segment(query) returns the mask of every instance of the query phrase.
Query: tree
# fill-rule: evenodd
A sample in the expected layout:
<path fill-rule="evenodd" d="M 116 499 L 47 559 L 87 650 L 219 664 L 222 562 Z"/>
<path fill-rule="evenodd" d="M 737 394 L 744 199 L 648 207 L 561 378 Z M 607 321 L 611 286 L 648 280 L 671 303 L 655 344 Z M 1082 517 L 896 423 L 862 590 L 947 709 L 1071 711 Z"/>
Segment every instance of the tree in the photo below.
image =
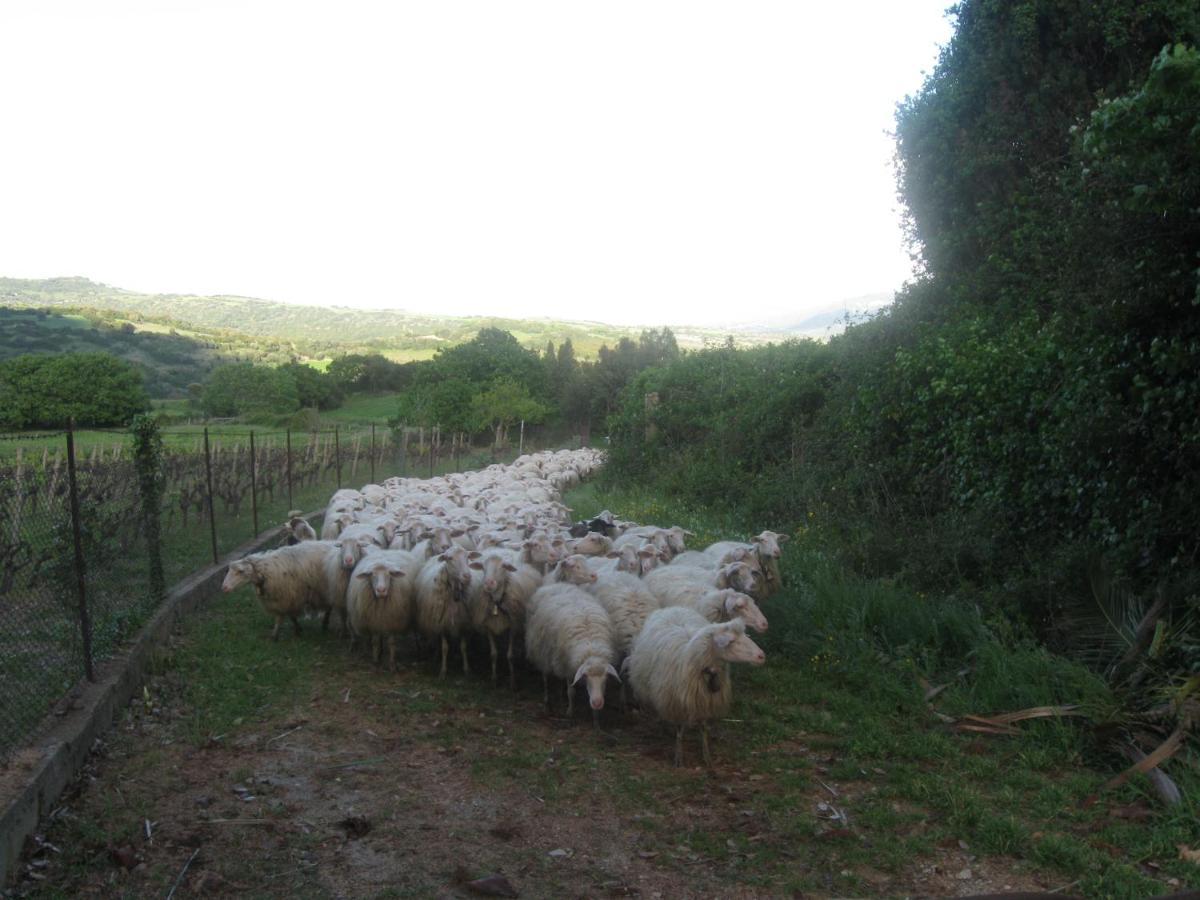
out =
<path fill-rule="evenodd" d="M 494 434 L 494 447 L 500 448 L 504 443 L 507 430 L 514 422 L 523 421 L 534 423 L 542 421 L 548 411 L 547 407 L 534 399 L 526 388 L 510 378 L 502 377 L 493 381 L 487 388 L 476 395 L 472 402 L 475 423 L 480 428 L 490 428 Z"/>
<path fill-rule="evenodd" d="M 241 362 L 215 367 L 204 383 L 200 403 L 205 415 L 220 417 L 245 416 L 294 413 L 300 406 L 300 396 L 294 379 L 288 371 Z"/>
<path fill-rule="evenodd" d="M 302 363 L 289 363 L 279 367 L 280 371 L 289 375 L 295 382 L 301 407 L 314 408 L 324 410 L 336 408 L 343 402 L 343 388 L 341 383 L 328 375 Z"/>
<path fill-rule="evenodd" d="M 69 353 L 56 355 L 24 355 L 0 362 L 0 428 L 62 428 L 73 418 L 77 425 L 103 427 L 129 424 L 134 416 L 149 409 L 150 405 L 141 371 L 132 364 L 108 353 Z"/>

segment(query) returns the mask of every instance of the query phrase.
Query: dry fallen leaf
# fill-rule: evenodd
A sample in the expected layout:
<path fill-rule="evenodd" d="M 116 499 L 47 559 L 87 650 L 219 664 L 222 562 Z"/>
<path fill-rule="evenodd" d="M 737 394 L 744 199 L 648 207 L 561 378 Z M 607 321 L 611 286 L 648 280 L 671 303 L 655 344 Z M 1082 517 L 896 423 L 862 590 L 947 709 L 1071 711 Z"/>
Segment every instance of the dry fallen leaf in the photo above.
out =
<path fill-rule="evenodd" d="M 1200 865 L 1200 849 L 1190 849 L 1184 844 L 1177 845 L 1179 852 L 1179 859 Z"/>

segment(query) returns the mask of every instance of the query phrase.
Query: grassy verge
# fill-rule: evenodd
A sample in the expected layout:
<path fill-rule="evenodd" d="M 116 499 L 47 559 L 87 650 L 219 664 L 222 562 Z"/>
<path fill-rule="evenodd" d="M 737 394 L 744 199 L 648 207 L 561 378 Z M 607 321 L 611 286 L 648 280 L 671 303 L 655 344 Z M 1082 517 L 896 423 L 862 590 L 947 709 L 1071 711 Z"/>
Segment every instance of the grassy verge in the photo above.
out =
<path fill-rule="evenodd" d="M 872 838 L 858 848 L 871 858 L 899 861 L 945 842 L 963 841 L 976 853 L 1007 856 L 1059 872 L 1087 894 L 1137 896 L 1156 890 L 1151 878 L 1165 873 L 1182 883 L 1200 883 L 1196 866 L 1179 860 L 1178 845 L 1194 848 L 1200 843 L 1200 783 L 1194 754 L 1187 752 L 1171 770 L 1183 789 L 1184 803 L 1164 810 L 1142 776 L 1085 809 L 1084 804 L 1126 762 L 1093 739 L 1119 706 L 1104 682 L 1083 667 L 986 623 L 976 608 L 951 597 L 932 597 L 886 581 L 868 581 L 839 572 L 822 546 L 819 522 L 811 520 L 786 543 L 782 568 L 786 589 L 763 604 L 772 626 L 762 640 L 770 665 L 739 678 L 738 685 L 747 689 L 747 744 L 770 749 L 797 733 L 818 732 L 831 750 L 831 775 L 874 785 L 859 824 Z M 576 516 L 586 518 L 605 508 L 637 521 L 682 525 L 696 533 L 695 546 L 739 536 L 735 520 L 638 490 L 611 490 L 591 483 L 567 498 Z M 952 730 L 939 716 L 987 715 L 1039 706 L 1076 704 L 1087 717 L 1027 722 L 1018 737 L 976 736 Z M 768 751 L 765 769 L 786 764 L 786 752 Z M 911 823 L 919 808 L 922 828 L 891 827 Z M 777 800 L 781 811 L 790 806 L 786 793 Z M 925 693 L 945 685 L 929 703 Z"/>

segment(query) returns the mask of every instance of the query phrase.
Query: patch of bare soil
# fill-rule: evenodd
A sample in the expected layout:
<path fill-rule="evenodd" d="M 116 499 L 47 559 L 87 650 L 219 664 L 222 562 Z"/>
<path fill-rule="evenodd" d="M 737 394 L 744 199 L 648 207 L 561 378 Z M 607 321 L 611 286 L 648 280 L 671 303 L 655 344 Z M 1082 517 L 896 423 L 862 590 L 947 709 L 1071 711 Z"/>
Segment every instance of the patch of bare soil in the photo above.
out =
<path fill-rule="evenodd" d="M 863 840 L 853 827 L 854 802 L 872 785 L 817 783 L 793 815 L 812 819 L 815 840 L 799 845 L 775 832 L 759 811 L 775 789 L 771 775 L 754 772 L 739 748 L 735 724 L 714 732 L 715 771 L 672 768 L 672 735 L 646 715 L 605 710 L 604 730 L 596 733 L 582 715 L 568 723 L 558 696 L 555 716 L 545 713 L 533 678 L 515 695 L 480 678 L 443 684 L 411 664 L 395 676 L 348 656 L 344 668 L 316 670 L 300 702 L 272 709 L 199 747 L 184 738 L 187 710 L 174 674 L 157 679 L 148 692 L 159 700 L 133 704 L 31 847 L 19 895 L 226 897 L 545 897 L 744 898 L 805 895 L 949 896 L 1048 888 L 1045 882 L 999 859 L 977 860 L 962 846 L 943 848 L 899 873 L 837 863 L 837 842 Z M 807 748 L 797 742 L 796 761 L 809 764 Z M 699 748 L 690 741 L 686 758 L 696 760 Z"/>

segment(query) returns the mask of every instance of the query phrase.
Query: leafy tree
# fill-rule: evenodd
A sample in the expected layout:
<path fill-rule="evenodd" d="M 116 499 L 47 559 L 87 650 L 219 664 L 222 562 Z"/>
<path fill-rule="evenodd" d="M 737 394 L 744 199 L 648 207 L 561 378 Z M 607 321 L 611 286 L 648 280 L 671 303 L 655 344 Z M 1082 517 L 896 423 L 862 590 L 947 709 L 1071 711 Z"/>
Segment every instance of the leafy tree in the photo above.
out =
<path fill-rule="evenodd" d="M 300 407 L 300 396 L 294 379 L 290 373 L 281 369 L 258 366 L 245 362 L 217 366 L 205 381 L 200 400 L 201 406 L 206 415 L 219 417 L 276 415 L 294 412 Z"/>
<path fill-rule="evenodd" d="M 300 406 L 326 410 L 336 408 L 341 405 L 344 396 L 342 384 L 338 380 L 311 367 L 300 363 L 290 363 L 280 367 L 281 372 L 288 374 L 295 382 Z"/>
<path fill-rule="evenodd" d="M 0 362 L 0 426 L 11 429 L 64 427 L 72 417 L 79 426 L 106 426 L 125 425 L 136 415 L 149 409 L 149 400 L 140 371 L 133 365 L 109 353 L 67 353 L 58 355 L 36 355 L 20 356 Z"/>
<path fill-rule="evenodd" d="M 533 398 L 525 387 L 509 377 L 499 377 L 484 390 L 475 396 L 472 402 L 472 409 L 477 427 L 492 429 L 494 436 L 494 447 L 503 446 L 508 428 L 519 420 L 534 423 L 542 421 L 548 412 L 547 407 Z"/>

